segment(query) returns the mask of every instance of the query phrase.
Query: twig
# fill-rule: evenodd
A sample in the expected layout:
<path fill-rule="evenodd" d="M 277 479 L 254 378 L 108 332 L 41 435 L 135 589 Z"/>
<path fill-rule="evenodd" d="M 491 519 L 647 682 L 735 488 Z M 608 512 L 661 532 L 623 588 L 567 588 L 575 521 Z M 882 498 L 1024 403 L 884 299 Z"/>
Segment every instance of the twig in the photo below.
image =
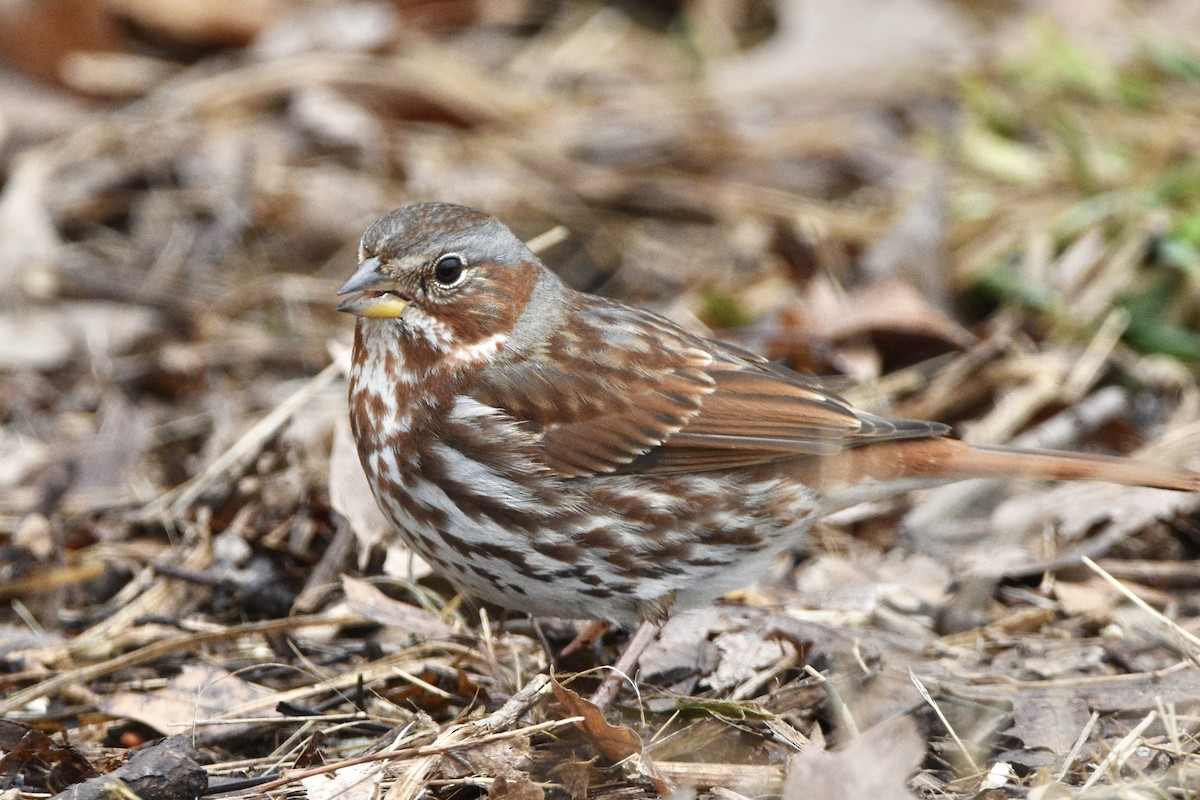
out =
<path fill-rule="evenodd" d="M 562 225 L 557 225 L 527 241 L 526 245 L 533 253 L 538 254 L 555 246 L 570 237 L 570 231 Z"/>
<path fill-rule="evenodd" d="M 483 719 L 453 726 L 441 733 L 435 742 L 427 746 L 398 749 L 395 745 L 402 739 L 397 738 L 387 750 L 369 756 L 338 763 L 330 766 L 342 768 L 377 760 L 409 758 L 420 759 L 388 792 L 388 796 L 407 797 L 426 785 L 425 776 L 441 754 L 449 750 L 474 746 L 485 742 L 516 735 L 553 724 L 547 723 L 516 731 L 501 732 L 510 726 L 548 691 L 550 681 L 546 675 L 539 675 L 509 699 L 502 707 Z M 272 786 L 310 777 L 314 770 L 303 773 L 288 775 L 277 780 Z M 316 775 L 327 768 L 318 768 Z M 263 787 L 264 791 L 272 787 Z"/>
<path fill-rule="evenodd" d="M 1080 789 L 1080 793 L 1084 793 L 1096 783 L 1110 767 L 1126 757 L 1128 753 L 1135 745 L 1137 740 L 1141 735 L 1158 717 L 1158 710 L 1152 710 L 1133 730 L 1119 741 L 1099 764 Z"/>
<path fill-rule="evenodd" d="M 1064 780 L 1071 766 L 1080 753 L 1096 724 L 1099 717 L 1099 712 L 1093 711 L 1088 721 L 1080 733 L 1064 761 L 1061 769 L 1056 777 L 1056 781 L 1061 782 Z"/>
<path fill-rule="evenodd" d="M 910 679 L 924 700 L 934 711 L 972 768 L 977 773 L 982 772 L 981 768 L 970 751 L 949 722 L 945 715 L 926 688 L 910 668 L 909 673 Z"/>
<path fill-rule="evenodd" d="M 1154 608 L 1105 570 L 1089 557 L 1085 556 L 1081 560 L 1085 565 L 1103 579 L 1135 605 L 1200 651 L 1200 639 Z M 1192 660 L 1196 662 L 1197 652 L 1187 654 Z"/>
<path fill-rule="evenodd" d="M 1111 353 L 1128 327 L 1130 320 L 1130 313 L 1122 308 L 1114 308 L 1105 318 L 1070 371 L 1063 383 L 1063 395 L 1066 400 L 1072 403 L 1078 402 L 1095 383 L 1100 372 L 1106 364 Z"/>
<path fill-rule="evenodd" d="M 589 700 L 600 709 L 604 711 L 616 696 L 620 688 L 622 679 L 637 687 L 630 675 L 636 667 L 643 652 L 654 640 L 663 627 L 663 623 L 655 620 L 647 619 L 642 622 L 628 641 L 625 647 L 611 671 L 605 677 Z"/>
<path fill-rule="evenodd" d="M 16 711 L 38 698 L 52 696 L 66 688 L 86 683 L 111 674 L 125 668 L 149 662 L 181 650 L 196 650 L 199 645 L 239 636 L 289 630 L 303 627 L 352 624 L 361 622 L 361 617 L 355 616 L 336 617 L 314 616 L 272 620 L 236 626 L 216 631 L 207 631 L 174 637 L 153 643 L 103 662 L 60 673 L 46 680 L 14 693 L 0 700 L 0 716 Z"/>
<path fill-rule="evenodd" d="M 380 752 L 328 764 L 310 769 L 291 772 L 276 780 L 258 787 L 260 792 L 268 792 L 311 777 L 358 765 L 387 760 L 400 760 L 440 755 L 453 750 L 470 748 L 497 741 L 528 735 L 582 722 L 583 718 L 578 716 L 540 723 L 508 731 L 485 734 L 472 738 L 463 738 L 451 741 L 393 751 Z M 470 725 L 480 723 L 466 723 Z"/>
<path fill-rule="evenodd" d="M 859 729 L 850 712 L 835 685 L 810 665 L 805 664 L 804 671 L 817 681 L 826 695 L 837 718 L 846 729 L 850 739 L 859 738 Z"/>
<path fill-rule="evenodd" d="M 538 675 L 508 700 L 502 707 L 483 719 L 452 726 L 440 734 L 430 747 L 452 748 L 458 742 L 474 742 L 481 731 L 492 735 L 512 725 L 550 689 L 550 678 L 546 675 Z M 421 760 L 414 764 L 392 785 L 387 794 L 388 798 L 410 798 L 417 797 L 427 782 L 426 776 L 437 763 L 438 753 L 419 755 Z"/>

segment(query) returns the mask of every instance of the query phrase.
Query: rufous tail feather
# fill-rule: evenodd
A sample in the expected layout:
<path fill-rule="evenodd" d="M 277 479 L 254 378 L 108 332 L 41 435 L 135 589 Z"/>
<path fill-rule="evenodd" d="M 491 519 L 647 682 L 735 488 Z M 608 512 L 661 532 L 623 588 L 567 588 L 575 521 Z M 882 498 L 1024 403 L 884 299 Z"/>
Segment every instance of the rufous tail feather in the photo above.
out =
<path fill-rule="evenodd" d="M 978 446 L 943 437 L 876 443 L 843 451 L 835 455 L 813 459 L 803 467 L 803 478 L 811 485 L 822 487 L 842 485 L 867 477 L 885 481 L 917 479 L 944 480 L 975 478 L 1034 479 L 1068 481 L 1098 481 L 1192 492 L 1200 491 L 1200 473 L 1155 466 L 1126 458 L 1056 451 L 1031 450 L 998 446 Z"/>

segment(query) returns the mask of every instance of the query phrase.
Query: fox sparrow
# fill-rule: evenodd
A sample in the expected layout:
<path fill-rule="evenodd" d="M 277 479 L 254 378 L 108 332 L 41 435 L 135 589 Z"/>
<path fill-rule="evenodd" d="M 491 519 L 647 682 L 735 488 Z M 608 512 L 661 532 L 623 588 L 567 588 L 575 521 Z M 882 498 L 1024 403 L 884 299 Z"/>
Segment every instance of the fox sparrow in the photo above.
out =
<path fill-rule="evenodd" d="M 1120 459 L 970 446 L 945 436 L 949 429 L 939 423 L 884 418 L 856 409 L 817 382 L 731 345 L 689 333 L 660 315 L 574 290 L 564 284 L 498 220 L 460 205 L 429 203 L 393 210 L 372 225 L 362 238 L 359 268 L 338 293 L 349 296 L 337 308 L 358 316 L 350 377 L 350 415 L 359 454 L 376 500 L 408 544 L 440 573 L 471 594 L 533 615 L 598 619 L 625 624 L 660 615 L 670 606 L 696 606 L 751 581 L 824 512 L 898 484 L 979 476 L 1102 480 L 1190 491 L 1200 490 L 1200 476 Z"/>

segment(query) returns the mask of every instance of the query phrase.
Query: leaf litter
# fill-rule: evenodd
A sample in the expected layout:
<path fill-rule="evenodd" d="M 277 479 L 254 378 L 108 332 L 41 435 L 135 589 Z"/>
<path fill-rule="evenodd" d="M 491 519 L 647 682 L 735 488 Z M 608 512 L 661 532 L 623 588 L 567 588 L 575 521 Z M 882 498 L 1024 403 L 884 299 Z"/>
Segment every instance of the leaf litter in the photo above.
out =
<path fill-rule="evenodd" d="M 327 2 L 299 9 L 280 3 L 188 5 L 88 1 L 0 6 L 0 405 L 0 787 L 13 798 L 123 784 L 145 798 L 201 789 L 224 796 L 588 798 L 681 797 L 1190 795 L 1196 788 L 1198 499 L 1140 489 L 977 482 L 861 505 L 824 522 L 769 574 L 719 605 L 673 616 L 607 717 L 584 700 L 625 637 L 618 631 L 566 658 L 552 657 L 579 631 L 576 622 L 526 619 L 464 599 L 389 536 L 356 462 L 344 417 L 348 323 L 331 309 L 363 228 L 386 208 L 424 198 L 482 206 L 543 247 L 542 254 L 572 285 L 653 307 L 685 324 L 826 376 L 873 411 L 945 419 L 969 440 L 1116 452 L 1196 468 L 1198 328 L 1200 20 L 1180 3 L 1148 2 L 1136 26 L 1120 7 L 1080 16 L 1049 1 L 995 12 L 917 0 L 872 7 L 762 0 L 723 4 Z"/>

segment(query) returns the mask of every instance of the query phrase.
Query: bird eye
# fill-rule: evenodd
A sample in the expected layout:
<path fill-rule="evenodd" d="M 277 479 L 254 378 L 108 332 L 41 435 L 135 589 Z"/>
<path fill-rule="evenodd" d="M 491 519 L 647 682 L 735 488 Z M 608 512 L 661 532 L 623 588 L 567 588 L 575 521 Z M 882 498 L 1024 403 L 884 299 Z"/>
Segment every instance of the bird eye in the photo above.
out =
<path fill-rule="evenodd" d="M 434 277 L 436 281 L 444 286 L 450 286 L 458 282 L 461 277 L 465 267 L 463 260 L 457 255 L 449 254 L 439 259 L 435 266 Z"/>

